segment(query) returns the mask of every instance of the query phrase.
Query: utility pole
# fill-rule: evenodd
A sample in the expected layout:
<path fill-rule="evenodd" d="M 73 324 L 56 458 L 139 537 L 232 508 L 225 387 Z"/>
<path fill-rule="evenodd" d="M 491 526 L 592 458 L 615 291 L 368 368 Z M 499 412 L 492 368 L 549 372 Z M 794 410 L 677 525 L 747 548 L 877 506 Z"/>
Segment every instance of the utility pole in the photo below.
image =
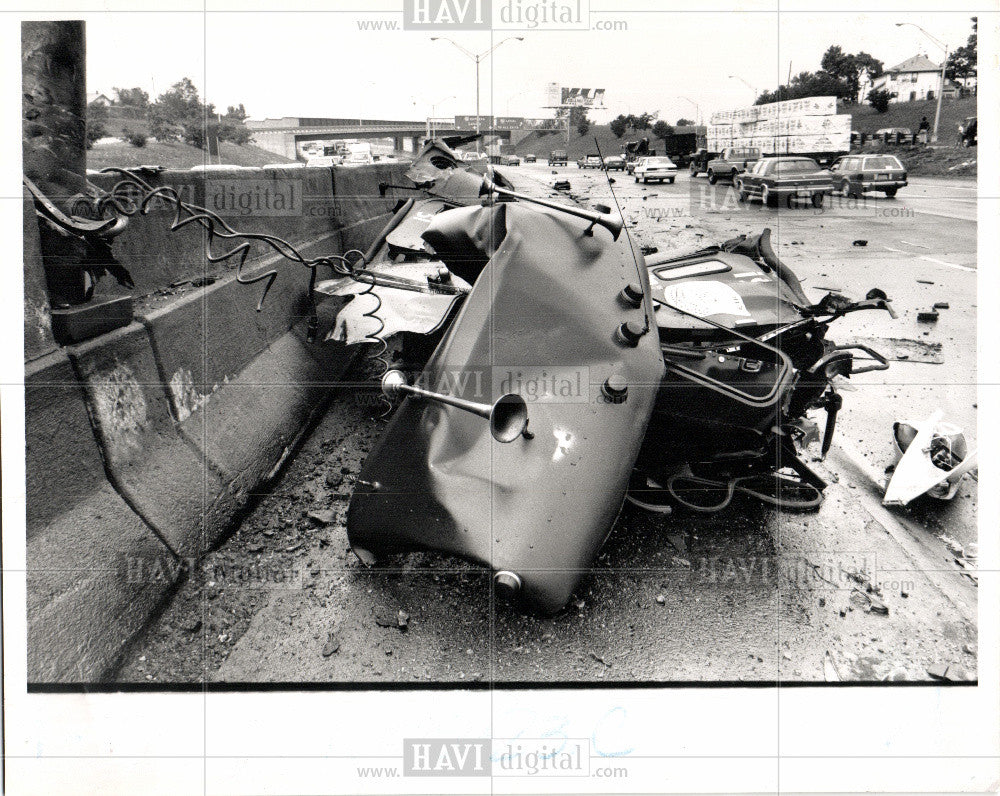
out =
<path fill-rule="evenodd" d="M 75 343 L 129 323 L 132 318 L 132 296 L 94 291 L 106 263 L 113 263 L 109 238 L 101 236 L 99 220 L 85 217 L 91 211 L 86 178 L 86 92 L 85 23 L 81 21 L 25 21 L 21 29 L 22 67 L 22 152 L 25 183 L 33 197 L 34 207 L 46 217 L 38 221 L 39 243 L 51 311 L 51 329 L 57 343 Z M 121 285 L 132 287 L 127 275 L 115 275 Z"/>
<path fill-rule="evenodd" d="M 22 70 L 22 153 L 24 174 L 58 210 L 68 216 L 73 214 L 70 199 L 85 190 L 86 154 L 85 22 L 81 21 L 25 21 L 21 28 Z M 46 223 L 39 223 L 45 276 L 52 307 L 63 307 L 85 303 L 92 284 L 81 265 L 85 250 L 78 238 L 62 234 Z"/>
<path fill-rule="evenodd" d="M 475 129 L 477 136 L 476 140 L 477 154 L 481 152 L 481 141 L 479 136 L 481 132 L 480 115 L 480 63 L 504 43 L 511 40 L 524 41 L 523 37 L 516 36 L 503 39 L 484 52 L 476 54 L 451 39 L 447 37 L 432 37 L 431 41 L 443 40 L 450 43 L 465 55 L 475 62 L 476 100 L 476 120 Z"/>
<path fill-rule="evenodd" d="M 946 79 L 945 74 L 947 66 L 948 56 L 948 46 L 917 24 L 904 22 L 905 23 L 895 23 L 896 27 L 909 26 L 914 27 L 921 31 L 926 37 L 943 49 L 944 53 L 944 59 L 942 63 L 940 77 L 936 106 L 934 126 L 931 138 L 931 143 L 937 143 L 942 99 Z"/>
<path fill-rule="evenodd" d="M 22 146 L 24 174 L 58 204 L 84 188 L 86 167 L 85 23 L 81 21 L 31 21 L 22 23 Z"/>

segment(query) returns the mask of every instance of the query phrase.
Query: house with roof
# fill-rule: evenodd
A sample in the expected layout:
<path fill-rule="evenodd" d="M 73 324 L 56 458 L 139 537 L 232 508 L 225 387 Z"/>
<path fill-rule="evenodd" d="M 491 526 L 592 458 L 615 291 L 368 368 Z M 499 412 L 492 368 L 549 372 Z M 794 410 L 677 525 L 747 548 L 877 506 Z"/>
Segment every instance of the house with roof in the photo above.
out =
<path fill-rule="evenodd" d="M 884 71 L 882 75 L 869 82 L 864 88 L 861 96 L 866 97 L 873 90 L 883 89 L 889 92 L 894 103 L 936 99 L 940 86 L 941 65 L 933 62 L 924 54 L 918 54 Z M 946 79 L 943 94 L 945 98 L 958 97 L 960 86 L 953 81 Z"/>
<path fill-rule="evenodd" d="M 96 92 L 87 92 L 86 99 L 87 105 L 96 104 L 108 107 L 113 104 L 113 100 L 103 93 L 95 91 Z"/>

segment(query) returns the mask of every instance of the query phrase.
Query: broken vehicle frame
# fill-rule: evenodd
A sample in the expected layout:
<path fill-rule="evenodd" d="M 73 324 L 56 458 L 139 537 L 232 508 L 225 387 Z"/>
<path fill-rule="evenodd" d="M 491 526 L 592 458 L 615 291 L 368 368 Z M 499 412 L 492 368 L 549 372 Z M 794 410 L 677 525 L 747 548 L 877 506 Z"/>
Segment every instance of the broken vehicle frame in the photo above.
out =
<path fill-rule="evenodd" d="M 379 347 L 386 396 L 405 397 L 363 466 L 348 512 L 348 536 L 355 553 L 369 566 L 394 553 L 425 549 L 472 559 L 493 569 L 495 589 L 548 613 L 563 607 L 609 534 L 632 476 L 641 472 L 689 509 L 718 510 L 738 490 L 787 508 L 817 506 L 826 483 L 798 457 L 795 446 L 810 441 L 809 409 L 824 408 L 827 419 L 820 450 L 829 450 L 841 402 L 834 379 L 889 365 L 868 346 L 838 346 L 826 339 L 827 325 L 851 311 L 892 308 L 885 294 L 875 289 L 857 303 L 833 293 L 811 304 L 794 274 L 771 249 L 769 230 L 684 255 L 644 259 L 619 219 L 602 209 L 588 210 L 519 194 L 507 186 L 500 173 L 472 174 L 445 145 L 432 141 L 406 174 L 425 198 L 405 201 L 366 255 L 366 269 L 387 273 L 400 266 L 426 269 L 425 279 L 406 296 L 389 286 L 371 288 L 379 307 L 359 314 L 380 328 L 353 337 Z M 432 336 L 435 347 L 426 364 L 408 362 L 420 387 L 389 367 L 382 315 L 399 316 L 398 304 L 424 303 L 439 284 L 469 285 L 416 332 Z M 578 401 L 557 397 L 527 401 L 497 375 L 518 366 L 551 372 L 584 371 L 586 388 Z M 477 401 L 440 388 L 450 371 L 479 375 Z M 690 496 L 715 489 L 724 497 L 707 504 Z M 320 293 L 337 294 L 337 285 L 320 285 Z M 856 353 L 864 354 L 871 364 L 857 365 Z M 414 333 L 394 323 L 405 339 Z"/>

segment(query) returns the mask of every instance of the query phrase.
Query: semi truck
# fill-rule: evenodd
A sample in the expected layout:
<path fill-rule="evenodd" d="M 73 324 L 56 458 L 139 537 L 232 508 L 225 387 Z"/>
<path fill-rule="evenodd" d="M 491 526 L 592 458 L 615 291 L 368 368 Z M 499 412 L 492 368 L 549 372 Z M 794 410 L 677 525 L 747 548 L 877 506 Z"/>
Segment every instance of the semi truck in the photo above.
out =
<path fill-rule="evenodd" d="M 707 128 L 706 141 L 690 154 L 689 170 L 692 176 L 711 171 L 715 179 L 732 177 L 734 167 L 728 164 L 733 160 L 737 174 L 746 168 L 748 158 L 733 155 L 733 151 L 756 150 L 757 158 L 795 155 L 814 159 L 822 166 L 827 166 L 850 151 L 852 118 L 850 114 L 838 114 L 836 97 L 809 97 L 751 106 L 714 113 Z"/>

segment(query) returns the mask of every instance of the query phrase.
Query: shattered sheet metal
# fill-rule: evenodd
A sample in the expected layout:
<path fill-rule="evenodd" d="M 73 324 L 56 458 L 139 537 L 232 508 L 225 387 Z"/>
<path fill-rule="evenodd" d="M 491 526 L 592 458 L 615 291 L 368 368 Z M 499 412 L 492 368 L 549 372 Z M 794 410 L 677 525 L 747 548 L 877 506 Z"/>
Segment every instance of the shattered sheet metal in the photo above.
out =
<path fill-rule="evenodd" d="M 376 334 L 386 339 L 402 332 L 431 334 L 443 324 L 462 295 L 422 293 L 380 285 L 373 288 L 370 293 L 368 283 L 345 277 L 319 282 L 315 288 L 316 292 L 331 297 L 347 298 L 348 302 L 340 311 L 326 339 L 352 344 L 371 342 L 369 335 Z M 428 277 L 436 278 L 443 265 L 439 262 L 405 263 L 393 264 L 386 261 L 372 266 L 371 270 L 428 284 Z M 456 277 L 450 277 L 453 287 L 468 288 L 468 284 Z M 367 314 L 377 308 L 377 318 Z M 380 305 L 371 293 L 377 294 Z"/>
<path fill-rule="evenodd" d="M 883 506 L 903 506 L 925 493 L 937 498 L 949 500 L 955 496 L 963 476 L 977 467 L 977 451 L 965 452 L 965 441 L 959 428 L 942 422 L 943 412 L 939 409 L 924 421 L 907 424 L 897 423 L 894 432 L 895 444 L 900 447 L 899 432 L 908 426 L 917 432 L 909 441 L 894 471 L 883 499 Z M 934 461 L 941 461 L 935 454 L 935 441 L 942 438 L 956 440 L 961 436 L 962 455 L 955 448 L 955 455 L 949 457 L 949 461 L 939 466 Z"/>
<path fill-rule="evenodd" d="M 403 402 L 365 464 L 349 507 L 348 534 L 353 548 L 364 561 L 412 549 L 429 549 L 468 557 L 492 568 L 517 573 L 522 582 L 521 595 L 532 605 L 550 613 L 563 607 L 604 541 L 619 510 L 628 479 L 642 441 L 664 367 L 655 328 L 641 336 L 634 348 L 615 341 L 615 332 L 625 320 L 641 325 L 651 315 L 648 280 L 634 258 L 640 256 L 624 238 L 615 243 L 603 229 L 583 236 L 584 223 L 556 212 L 540 212 L 515 203 L 506 205 L 506 234 L 420 378 L 426 388 L 489 404 L 505 392 L 519 392 L 516 380 L 560 374 L 576 392 L 532 397 L 528 404 L 530 439 L 522 437 L 506 445 L 493 440 L 487 421 L 461 409 L 409 398 Z M 623 286 L 640 278 L 647 299 L 639 309 L 624 308 L 617 298 Z M 616 404 L 602 399 L 601 386 L 614 374 L 627 382 L 627 400 Z M 491 207 L 474 211 L 489 215 Z"/>

